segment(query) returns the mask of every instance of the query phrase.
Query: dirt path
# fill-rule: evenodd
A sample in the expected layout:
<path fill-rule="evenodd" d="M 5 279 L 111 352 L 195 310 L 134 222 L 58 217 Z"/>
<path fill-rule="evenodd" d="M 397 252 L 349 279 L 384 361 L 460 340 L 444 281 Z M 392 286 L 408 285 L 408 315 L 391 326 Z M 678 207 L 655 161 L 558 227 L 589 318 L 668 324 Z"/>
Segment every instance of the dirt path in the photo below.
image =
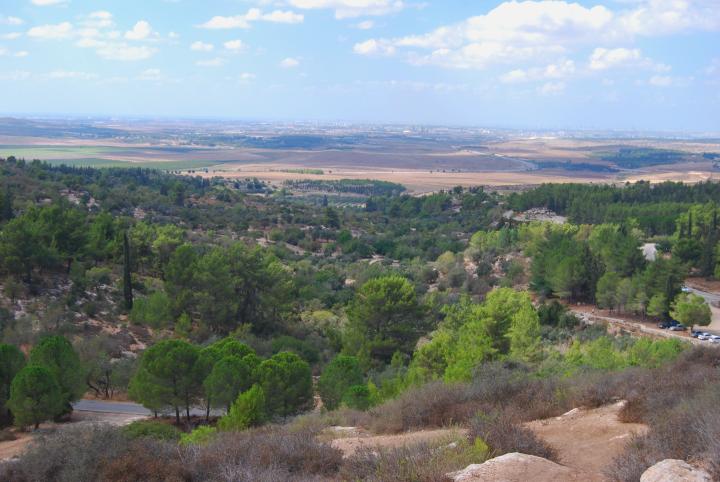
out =
<path fill-rule="evenodd" d="M 405 446 L 410 446 L 422 443 L 441 443 L 445 441 L 450 442 L 466 437 L 466 430 L 457 428 L 447 429 L 427 430 L 391 435 L 372 435 L 353 428 L 352 436 L 345 437 L 332 440 L 331 445 L 343 452 L 343 456 L 347 457 L 351 456 L 362 448 L 397 448 Z"/>
<path fill-rule="evenodd" d="M 560 463 L 583 473 L 583 479 L 589 481 L 603 481 L 602 470 L 609 465 L 613 458 L 620 454 L 633 432 L 639 434 L 647 432 L 647 427 L 642 424 L 623 423 L 618 420 L 618 414 L 624 402 L 614 404 L 591 410 L 575 409 L 559 417 L 532 422 L 526 425 L 560 453 Z"/>

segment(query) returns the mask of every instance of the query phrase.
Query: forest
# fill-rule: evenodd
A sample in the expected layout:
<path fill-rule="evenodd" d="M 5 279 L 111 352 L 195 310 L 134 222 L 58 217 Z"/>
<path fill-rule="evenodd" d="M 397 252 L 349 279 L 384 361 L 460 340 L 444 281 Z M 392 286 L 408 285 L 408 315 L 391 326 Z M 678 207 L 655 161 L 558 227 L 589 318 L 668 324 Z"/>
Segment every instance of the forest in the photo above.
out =
<path fill-rule="evenodd" d="M 620 397 L 628 401 L 625 418 L 650 425 L 651 431 L 608 469 L 614 480 L 632 480 L 656 459 L 704 457 L 720 476 L 720 461 L 708 442 L 679 438 L 662 446 L 656 438 L 671 429 L 660 421 L 684 417 L 718 398 L 717 353 L 674 338 L 654 340 L 587 324 L 571 310 L 577 302 L 654 321 L 673 319 L 692 327 L 710 324 L 710 308 L 702 298 L 682 291 L 687 276 L 720 279 L 719 184 L 640 183 L 617 186 L 547 184 L 508 196 L 474 187 L 414 196 L 391 184 L 318 181 L 293 188 L 247 190 L 245 184 L 138 169 L 68 167 L 12 158 L 0 159 L 0 400 L 3 427 L 36 428 L 49 421 L 68 424 L 76 401 L 87 396 L 112 400 L 124 397 L 145 406 L 155 416 L 120 429 L 64 430 L 29 450 L 16 464 L 0 467 L 0 474 L 12 480 L 38 480 L 56 473 L 56 480 L 120 480 L 116 475 L 140 470 L 142 460 L 162 480 L 431 480 L 472 460 L 483 460 L 523 448 L 552 459 L 553 453 L 520 424 L 578 406 L 600 406 Z M 450 425 L 468 426 L 469 438 L 440 461 L 430 451 L 373 457 L 363 453 L 346 460 L 322 441 L 322 431 L 334 425 L 372 427 L 378 434 Z M 542 207 L 568 217 L 568 224 L 518 222 L 504 213 Z M 297 454 L 270 468 L 252 460 L 292 449 Z M 361 206 L 340 206 L 337 197 L 348 191 L 366 196 Z M 670 383 L 674 369 L 708 374 Z M 74 458 L 60 447 L 82 447 L 94 460 Z M 670 401 L 650 381 L 658 377 L 668 381 Z M 718 444 L 720 427 L 708 420 L 703 429 Z M 640 248 L 651 242 L 659 256 L 648 260 Z M 327 193 L 320 198 L 299 195 L 307 188 Z M 142 452 L 167 455 L 151 463 Z"/>

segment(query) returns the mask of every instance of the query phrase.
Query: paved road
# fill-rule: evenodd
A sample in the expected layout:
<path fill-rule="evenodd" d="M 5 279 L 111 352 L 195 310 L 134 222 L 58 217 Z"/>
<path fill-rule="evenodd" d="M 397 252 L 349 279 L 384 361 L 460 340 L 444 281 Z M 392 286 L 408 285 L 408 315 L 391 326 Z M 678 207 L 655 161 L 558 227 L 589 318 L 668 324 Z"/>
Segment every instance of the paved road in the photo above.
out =
<path fill-rule="evenodd" d="M 82 399 L 73 404 L 74 410 L 81 412 L 90 412 L 114 414 L 150 416 L 154 415 L 151 411 L 138 404 L 131 402 L 120 402 L 100 400 L 94 400 Z M 203 408 L 198 407 L 191 409 L 191 416 L 205 416 L 206 412 Z M 216 416 L 221 416 L 225 414 L 224 410 L 213 409 L 210 414 Z M 173 410 L 162 412 L 167 415 L 175 415 Z M 183 408 L 180 415 L 184 416 L 185 412 Z"/>
<path fill-rule="evenodd" d="M 73 404 L 74 410 L 79 411 L 123 414 L 136 415 L 151 416 L 152 412 L 138 404 L 130 402 L 120 402 L 97 400 L 90 400 L 82 399 Z"/>

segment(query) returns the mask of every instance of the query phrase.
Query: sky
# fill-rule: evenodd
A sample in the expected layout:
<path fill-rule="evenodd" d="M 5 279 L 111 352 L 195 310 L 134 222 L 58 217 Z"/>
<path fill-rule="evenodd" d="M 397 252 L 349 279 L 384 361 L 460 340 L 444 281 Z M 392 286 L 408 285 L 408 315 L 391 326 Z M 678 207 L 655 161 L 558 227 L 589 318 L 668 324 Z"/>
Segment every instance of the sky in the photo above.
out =
<path fill-rule="evenodd" d="M 720 0 L 580 0 L 574 1 L 406 0 L 0 0 L 0 115 L 71 115 L 224 118 L 255 120 L 302 120 L 461 125 L 531 128 L 621 129 L 720 132 Z"/>

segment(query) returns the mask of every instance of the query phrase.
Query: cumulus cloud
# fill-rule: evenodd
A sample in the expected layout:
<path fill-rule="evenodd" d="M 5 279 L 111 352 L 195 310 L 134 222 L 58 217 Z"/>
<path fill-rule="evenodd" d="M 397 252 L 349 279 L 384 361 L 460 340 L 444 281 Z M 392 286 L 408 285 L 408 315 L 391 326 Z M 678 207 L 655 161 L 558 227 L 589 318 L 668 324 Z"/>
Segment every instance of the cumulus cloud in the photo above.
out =
<path fill-rule="evenodd" d="M 483 69 L 493 64 L 512 63 L 527 61 L 537 62 L 565 57 L 570 53 L 597 44 L 601 41 L 610 43 L 631 42 L 638 36 L 653 36 L 691 30 L 720 30 L 720 11 L 715 0 L 638 0 L 624 4 L 624 9 L 613 10 L 603 5 L 588 6 L 564 0 L 527 0 L 503 2 L 485 14 L 472 17 L 458 23 L 439 27 L 427 33 L 394 38 L 375 38 L 356 44 L 354 50 L 359 55 L 376 55 L 381 52 L 401 53 L 404 60 L 417 65 L 434 65 L 450 68 L 468 68 Z M 612 55 L 634 55 L 634 48 L 625 50 L 607 49 L 608 58 L 597 58 L 594 63 L 595 69 L 600 70 L 613 61 Z M 331 4 L 331 0 L 294 0 L 297 2 Z"/>
<path fill-rule="evenodd" d="M 217 58 L 202 60 L 196 62 L 197 67 L 198 66 L 205 67 L 219 67 L 224 65 L 226 61 L 222 58 L 218 57 Z"/>
<path fill-rule="evenodd" d="M 151 57 L 157 52 L 157 49 L 146 46 L 133 46 L 123 43 L 109 43 L 98 45 L 96 51 L 99 56 L 107 60 L 128 61 L 136 61 L 149 59 Z"/>
<path fill-rule="evenodd" d="M 96 79 L 99 77 L 97 74 L 85 72 L 73 71 L 58 70 L 47 73 L 47 77 L 51 79 L 68 79 L 87 80 L 91 80 Z"/>
<path fill-rule="evenodd" d="M 15 40 L 21 37 L 23 35 L 19 32 L 12 32 L 0 35 L 0 37 L 4 40 Z"/>
<path fill-rule="evenodd" d="M 288 58 L 283 59 L 280 63 L 280 67 L 287 69 L 295 68 L 299 66 L 300 64 L 299 60 L 297 59 L 288 57 Z"/>
<path fill-rule="evenodd" d="M 335 17 L 339 19 L 359 17 L 360 16 L 379 16 L 401 11 L 405 6 L 404 2 L 400 0 L 289 0 L 290 5 L 302 9 L 333 9 L 335 12 Z"/>
<path fill-rule="evenodd" d="M 364 42 L 356 43 L 353 48 L 354 52 L 361 55 L 381 55 L 388 56 L 393 55 L 396 51 L 396 47 L 391 44 L 373 39 L 371 39 Z"/>
<path fill-rule="evenodd" d="M 601 48 L 596 48 L 591 55 L 589 67 L 592 70 L 605 70 L 614 67 L 631 65 L 639 62 L 642 58 L 640 49 L 617 48 L 613 49 Z"/>
<path fill-rule="evenodd" d="M 571 60 L 567 60 L 556 63 L 550 64 L 542 68 L 514 69 L 501 76 L 500 80 L 505 83 L 518 83 L 551 79 L 565 79 L 575 74 L 576 70 L 575 63 Z"/>
<path fill-rule="evenodd" d="M 295 24 L 304 22 L 304 15 L 289 11 L 276 10 L 269 13 L 263 13 L 259 8 L 250 8 L 246 14 L 230 16 L 215 16 L 203 24 L 199 25 L 200 28 L 211 29 L 246 29 L 251 27 L 251 23 L 261 21 L 276 23 Z"/>
<path fill-rule="evenodd" d="M 148 22 L 144 20 L 139 20 L 134 26 L 132 30 L 126 32 L 124 36 L 126 40 L 143 40 L 149 37 L 152 33 L 152 27 Z"/>
<path fill-rule="evenodd" d="M 61 39 L 70 37 L 73 30 L 72 24 L 68 22 L 63 22 L 58 24 L 49 24 L 33 27 L 27 31 L 28 37 L 39 39 Z"/>
<path fill-rule="evenodd" d="M 368 30 L 373 29 L 375 25 L 374 21 L 370 20 L 366 20 L 360 22 L 355 25 L 356 28 L 362 30 Z"/>
<path fill-rule="evenodd" d="M 196 41 L 191 44 L 190 48 L 192 51 L 209 52 L 213 50 L 214 50 L 214 45 L 210 43 L 206 43 L 201 41 Z"/>
<path fill-rule="evenodd" d="M 564 82 L 560 81 L 561 82 L 548 82 L 544 84 L 538 88 L 538 93 L 547 96 L 552 95 L 556 95 L 564 92 L 566 85 Z"/>
<path fill-rule="evenodd" d="M 230 51 L 237 52 L 244 50 L 246 48 L 246 44 L 241 40 L 237 39 L 235 40 L 228 41 L 223 43 L 223 45 L 225 49 Z"/>
<path fill-rule="evenodd" d="M 21 25 L 25 22 L 23 20 L 17 17 L 11 16 L 7 16 L 7 17 L 0 15 L 0 25 L 9 25 L 14 26 Z"/>

